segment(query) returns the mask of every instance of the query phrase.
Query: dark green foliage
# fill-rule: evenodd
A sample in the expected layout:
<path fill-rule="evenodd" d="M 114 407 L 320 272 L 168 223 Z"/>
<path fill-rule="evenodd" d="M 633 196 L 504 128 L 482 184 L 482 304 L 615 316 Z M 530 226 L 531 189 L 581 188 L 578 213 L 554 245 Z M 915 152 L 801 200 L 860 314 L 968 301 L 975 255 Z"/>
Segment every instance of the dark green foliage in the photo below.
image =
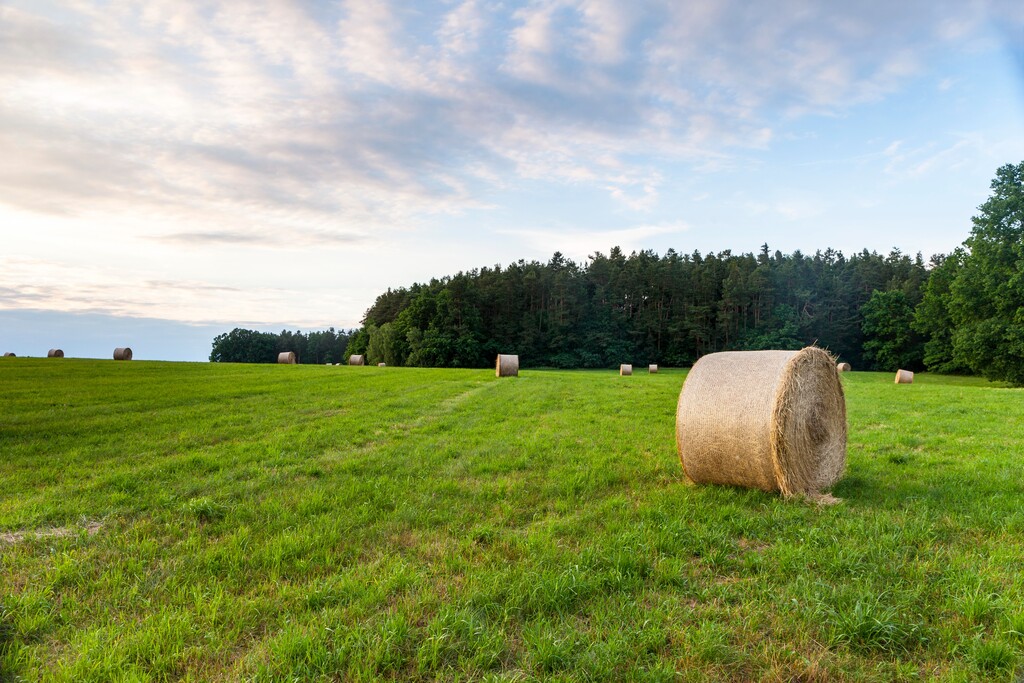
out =
<path fill-rule="evenodd" d="M 971 235 L 965 242 L 968 251 L 949 288 L 950 316 L 955 328 L 952 337 L 954 359 L 974 371 L 992 379 L 1005 380 L 1017 385 L 1024 385 L 1024 163 L 1000 167 L 992 184 L 992 195 L 979 209 L 981 213 L 973 218 L 974 225 Z"/>
<path fill-rule="evenodd" d="M 922 357 L 922 342 L 913 329 L 914 311 L 903 292 L 899 290 L 884 292 L 876 290 L 862 308 L 862 313 L 864 320 L 862 328 L 865 338 L 863 349 L 865 360 L 872 363 L 873 369 L 885 371 L 894 371 L 901 368 L 915 370 L 920 369 Z"/>
<path fill-rule="evenodd" d="M 219 335 L 214 339 L 210 362 L 265 363 L 274 363 L 280 352 L 294 351 L 300 363 L 318 364 L 330 362 L 340 362 L 344 359 L 346 347 L 349 343 L 350 334 L 344 331 L 336 331 L 332 328 L 322 331 L 306 333 L 283 330 L 278 334 L 236 328 L 229 333 Z"/>
<path fill-rule="evenodd" d="M 930 275 L 925 285 L 922 299 L 915 312 L 914 329 L 926 337 L 923 360 L 926 368 L 931 371 L 947 374 L 964 372 L 969 369 L 955 359 L 953 345 L 953 331 L 954 327 L 949 308 L 951 295 L 950 288 L 961 269 L 966 253 L 963 249 L 959 248 L 949 255 L 938 255 L 933 257 Z"/>
<path fill-rule="evenodd" d="M 671 249 L 661 257 L 649 250 L 626 255 L 617 247 L 591 255 L 582 266 L 556 252 L 548 263 L 518 261 L 506 267 L 485 268 L 383 293 L 366 313 L 363 329 L 353 335 L 347 353 L 367 353 L 370 363 L 446 367 L 487 367 L 499 352 L 517 353 L 523 365 L 574 368 L 614 367 L 627 360 L 637 364 L 688 365 L 705 353 L 733 349 L 799 348 L 815 342 L 859 365 L 863 340 L 861 307 L 876 290 L 898 292 L 910 306 L 916 305 L 928 273 L 920 256 L 912 259 L 895 250 L 886 257 L 866 250 L 849 258 L 831 249 L 809 256 L 773 252 L 765 244 L 758 254 L 734 255 L 730 252 L 682 255 Z"/>

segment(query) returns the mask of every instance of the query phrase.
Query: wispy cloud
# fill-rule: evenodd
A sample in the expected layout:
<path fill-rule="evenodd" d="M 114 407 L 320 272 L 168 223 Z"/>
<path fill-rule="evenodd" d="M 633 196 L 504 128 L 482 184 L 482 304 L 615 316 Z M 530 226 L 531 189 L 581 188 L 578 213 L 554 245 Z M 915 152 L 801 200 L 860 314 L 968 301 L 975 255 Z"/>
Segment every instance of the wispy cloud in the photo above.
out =
<path fill-rule="evenodd" d="M 678 222 L 673 224 L 637 225 L 621 229 L 593 231 L 573 229 L 538 229 L 498 230 L 498 234 L 513 236 L 523 240 L 539 254 L 550 254 L 558 251 L 571 258 L 581 262 L 595 252 L 605 253 L 612 247 L 617 246 L 627 252 L 649 248 L 651 239 L 681 234 L 690 228 L 684 223 Z"/>

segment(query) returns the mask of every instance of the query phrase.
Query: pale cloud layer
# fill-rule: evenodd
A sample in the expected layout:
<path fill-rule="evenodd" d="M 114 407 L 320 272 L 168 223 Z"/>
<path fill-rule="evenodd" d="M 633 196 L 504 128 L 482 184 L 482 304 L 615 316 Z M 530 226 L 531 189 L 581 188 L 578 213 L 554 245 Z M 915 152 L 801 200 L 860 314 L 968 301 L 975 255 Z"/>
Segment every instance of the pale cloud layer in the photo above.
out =
<path fill-rule="evenodd" d="M 617 244 L 632 249 L 702 238 L 701 225 L 719 240 L 709 248 L 736 248 L 723 221 L 762 220 L 778 231 L 836 215 L 836 199 L 808 187 L 773 187 L 799 163 L 783 155 L 815 143 L 829 163 L 892 184 L 922 182 L 948 172 L 993 173 L 1014 131 L 984 129 L 989 123 L 941 123 L 930 138 L 906 139 L 856 123 L 858 113 L 897 99 L 922 83 L 953 110 L 972 78 L 933 66 L 986 55 L 1020 55 L 1024 13 L 1017 2 L 814 2 L 546 0 L 512 3 L 476 0 L 418 3 L 360 0 L 326 3 L 292 0 L 114 3 L 85 0 L 0 0 L 0 221 L 7 246 L 0 263 L 0 309 L 42 308 L 192 320 L 252 320 L 310 325 L 354 325 L 379 290 L 459 269 L 555 251 L 584 255 Z M 860 131 L 858 141 L 842 147 L 807 130 L 832 121 Z"/>

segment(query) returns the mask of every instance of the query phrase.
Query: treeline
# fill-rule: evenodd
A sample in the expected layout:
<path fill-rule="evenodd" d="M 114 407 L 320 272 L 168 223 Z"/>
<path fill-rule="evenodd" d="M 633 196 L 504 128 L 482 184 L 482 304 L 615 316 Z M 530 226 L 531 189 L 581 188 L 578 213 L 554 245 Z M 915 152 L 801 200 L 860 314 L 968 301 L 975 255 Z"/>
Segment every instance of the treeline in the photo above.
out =
<path fill-rule="evenodd" d="M 548 263 L 518 261 L 508 266 L 476 270 L 383 293 L 365 315 L 364 328 L 353 334 L 349 353 L 366 353 L 371 361 L 399 365 L 479 367 L 490 365 L 498 352 L 518 353 L 523 365 L 568 368 L 615 367 L 624 362 L 686 367 L 708 352 L 739 349 L 794 349 L 815 342 L 859 367 L 887 362 L 883 354 L 893 350 L 907 366 L 921 365 L 921 340 L 914 334 L 882 349 L 882 359 L 866 341 L 864 311 L 876 292 L 893 293 L 894 301 L 884 300 L 886 315 L 899 317 L 908 328 L 929 274 L 920 254 L 915 259 L 896 251 L 884 256 L 866 251 L 848 257 L 837 251 L 785 255 L 764 245 L 758 254 L 708 253 L 679 254 L 671 250 L 662 257 L 649 250 L 627 254 L 614 247 L 607 256 L 596 252 L 582 266 L 556 253 Z"/>
<path fill-rule="evenodd" d="M 276 362 L 279 353 L 291 351 L 295 353 L 299 363 L 316 364 L 341 362 L 346 358 L 345 351 L 350 339 L 350 332 L 342 330 L 336 331 L 332 328 L 327 330 L 307 333 L 284 330 L 276 334 L 239 328 L 235 328 L 230 332 L 218 335 L 214 340 L 210 360 L 214 362 L 267 363 Z"/>
<path fill-rule="evenodd" d="M 595 253 L 580 265 L 556 252 L 548 263 L 519 261 L 504 267 L 483 268 L 382 293 L 365 315 L 362 329 L 352 331 L 344 354 L 318 355 L 276 341 L 258 356 L 272 360 L 278 350 L 296 350 L 304 362 L 337 362 L 354 353 L 366 354 L 370 363 L 384 362 L 391 366 L 488 367 L 499 353 L 517 353 L 524 367 L 611 368 L 625 362 L 687 367 L 704 354 L 725 350 L 796 349 L 815 342 L 861 370 L 927 369 L 947 373 L 974 373 L 1024 386 L 1024 163 L 1001 167 L 992 183 L 992 195 L 978 210 L 969 239 L 950 255 L 935 255 L 926 264 L 920 253 L 912 257 L 895 250 L 886 255 L 865 250 L 848 256 L 836 250 L 786 254 L 763 245 L 758 253 L 656 254 L 652 251 Z M 247 336 L 237 330 L 216 339 L 211 360 L 229 360 L 222 348 Z"/>

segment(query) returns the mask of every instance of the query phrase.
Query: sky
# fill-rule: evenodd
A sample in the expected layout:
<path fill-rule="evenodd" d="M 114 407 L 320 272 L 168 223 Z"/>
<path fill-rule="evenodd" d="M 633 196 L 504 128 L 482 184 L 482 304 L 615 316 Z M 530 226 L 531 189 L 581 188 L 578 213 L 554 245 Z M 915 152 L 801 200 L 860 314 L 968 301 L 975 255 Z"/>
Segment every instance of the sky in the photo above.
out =
<path fill-rule="evenodd" d="M 690 252 L 827 249 L 947 253 L 964 241 L 999 165 L 1024 162 L 1024 4 L 1016 0 L 901 1 L 539 0 L 533 2 L 344 0 L 90 1 L 0 0 L 0 350 L 34 357 L 60 346 L 68 356 L 109 357 L 115 346 L 131 346 L 137 359 L 206 360 L 214 334 L 239 327 L 267 330 L 353 328 L 382 291 L 468 270 L 525 259 L 546 262 L 556 250 L 578 262 L 610 249 Z"/>

